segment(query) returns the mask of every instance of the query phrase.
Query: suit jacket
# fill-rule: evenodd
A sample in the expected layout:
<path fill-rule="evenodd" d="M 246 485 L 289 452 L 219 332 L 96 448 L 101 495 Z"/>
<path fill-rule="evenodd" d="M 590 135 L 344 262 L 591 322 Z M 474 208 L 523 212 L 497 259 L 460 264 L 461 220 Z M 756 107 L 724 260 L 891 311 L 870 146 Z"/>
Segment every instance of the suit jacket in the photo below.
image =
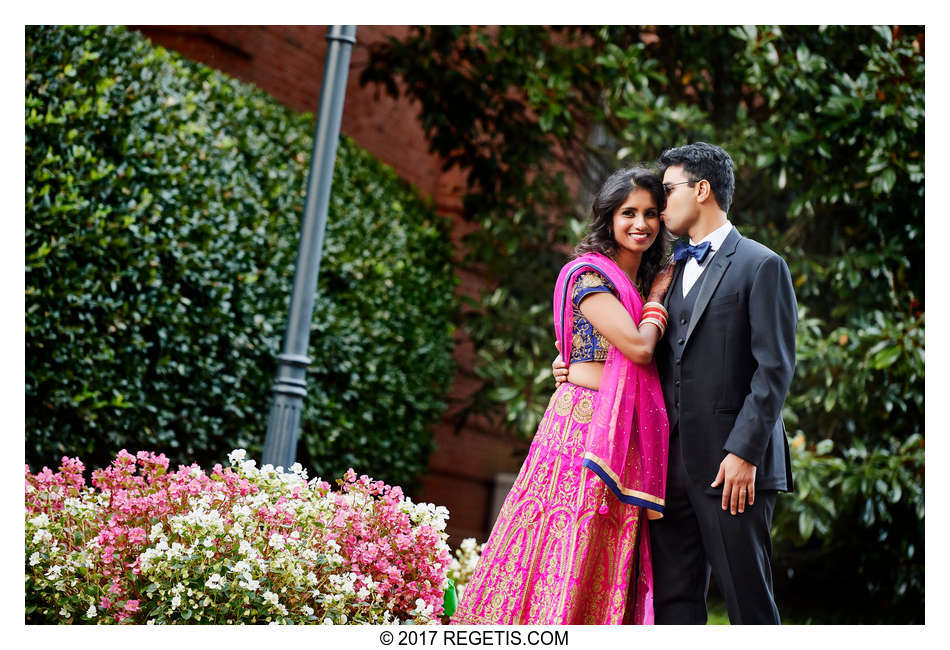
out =
<path fill-rule="evenodd" d="M 740 235 L 734 227 L 696 282 L 702 282 L 688 326 L 681 359 L 680 378 L 679 434 L 684 462 L 691 480 L 703 484 L 708 493 L 721 493 L 722 488 L 709 488 L 724 457 L 730 452 L 756 465 L 756 489 L 793 490 L 788 443 L 781 411 L 794 373 L 797 320 L 797 303 L 788 267 L 782 258 L 764 246 Z M 668 410 L 673 403 L 673 342 L 666 338 L 657 346 L 656 361 Z M 684 263 L 679 263 L 666 302 L 668 307 L 671 291 L 682 291 L 681 279 Z"/>

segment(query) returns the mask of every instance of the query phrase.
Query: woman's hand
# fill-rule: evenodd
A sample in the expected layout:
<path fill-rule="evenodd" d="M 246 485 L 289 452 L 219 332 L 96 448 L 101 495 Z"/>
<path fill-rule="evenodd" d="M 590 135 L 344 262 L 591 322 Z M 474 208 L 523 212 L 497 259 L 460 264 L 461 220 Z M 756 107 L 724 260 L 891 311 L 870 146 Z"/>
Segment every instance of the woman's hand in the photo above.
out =
<path fill-rule="evenodd" d="M 647 298 L 647 302 L 657 302 L 662 304 L 666 294 L 672 282 L 675 268 L 675 262 L 671 262 L 658 272 L 654 279 Z"/>
<path fill-rule="evenodd" d="M 552 364 L 552 372 L 556 381 L 556 384 L 559 385 L 567 380 L 568 372 L 567 366 L 564 362 L 559 354 Z"/>
<path fill-rule="evenodd" d="M 558 341 L 555 341 L 554 345 L 558 350 L 559 354 L 552 363 L 552 375 L 553 373 L 557 385 L 559 385 L 567 380 L 568 373 L 567 366 L 563 361 L 560 352 L 560 346 Z"/>

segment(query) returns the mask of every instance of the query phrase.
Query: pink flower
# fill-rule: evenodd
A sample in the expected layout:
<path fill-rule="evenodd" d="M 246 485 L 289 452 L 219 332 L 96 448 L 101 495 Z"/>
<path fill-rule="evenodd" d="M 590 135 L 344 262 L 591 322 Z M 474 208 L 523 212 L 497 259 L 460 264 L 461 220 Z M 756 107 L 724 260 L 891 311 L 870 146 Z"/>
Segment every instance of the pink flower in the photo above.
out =
<path fill-rule="evenodd" d="M 420 598 L 440 613 L 442 594 L 439 588 L 450 559 L 438 530 L 412 524 L 409 515 L 402 511 L 403 491 L 349 469 L 336 492 L 322 479 L 277 491 L 254 512 L 259 525 L 256 542 L 263 540 L 264 533 L 307 542 L 307 546 L 324 555 L 331 549 L 343 556 L 343 565 L 356 574 L 355 589 L 370 589 L 379 599 L 395 602 L 394 615 L 408 615 Z M 210 475 L 194 464 L 167 473 L 168 461 L 164 456 L 139 450 L 134 457 L 123 449 L 109 466 L 92 472 L 92 489 L 109 493 L 106 503 L 96 506 L 83 524 L 83 531 L 63 529 L 66 546 L 75 544 L 77 533 L 84 543 L 94 539 L 100 546 L 88 578 L 107 590 L 100 600 L 102 610 L 118 608 L 113 617 L 119 622 L 138 622 L 143 602 L 137 599 L 123 600 L 124 596 L 144 593 L 140 554 L 154 525 L 161 522 L 169 543 L 189 545 L 199 541 L 169 529 L 168 517 L 192 512 L 198 495 L 213 495 L 209 502 L 225 522 L 233 522 L 232 508 L 245 496 L 259 493 L 263 488 L 216 463 Z M 33 476 L 25 466 L 26 512 L 51 515 L 62 510 L 65 497 L 78 494 L 84 483 L 82 462 L 65 457 L 57 473 L 45 468 Z M 322 515 L 319 529 L 295 515 L 298 502 L 329 498 L 335 506 L 330 514 Z M 214 552 L 226 557 L 238 545 L 214 538 Z M 372 501 L 372 508 L 361 505 Z"/>

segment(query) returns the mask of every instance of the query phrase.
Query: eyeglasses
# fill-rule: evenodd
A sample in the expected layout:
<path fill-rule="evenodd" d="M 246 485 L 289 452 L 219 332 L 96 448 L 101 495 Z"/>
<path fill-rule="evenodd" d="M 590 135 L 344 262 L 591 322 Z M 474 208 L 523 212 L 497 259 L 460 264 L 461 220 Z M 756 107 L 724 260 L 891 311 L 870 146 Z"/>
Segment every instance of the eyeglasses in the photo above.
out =
<path fill-rule="evenodd" d="M 675 186 L 688 183 L 692 184 L 700 181 L 700 179 L 691 179 L 676 183 L 663 183 L 663 185 L 666 195 L 669 196 L 673 190 Z"/>

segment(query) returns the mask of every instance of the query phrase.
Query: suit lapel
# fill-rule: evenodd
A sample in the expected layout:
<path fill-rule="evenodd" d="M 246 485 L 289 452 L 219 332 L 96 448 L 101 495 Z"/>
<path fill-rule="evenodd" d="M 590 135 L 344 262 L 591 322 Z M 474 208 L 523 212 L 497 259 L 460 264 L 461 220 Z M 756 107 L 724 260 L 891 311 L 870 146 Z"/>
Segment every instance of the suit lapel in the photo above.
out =
<path fill-rule="evenodd" d="M 734 227 L 724 241 L 720 249 L 710 262 L 709 267 L 703 271 L 702 283 L 692 313 L 685 338 L 687 342 L 704 312 L 714 292 L 731 262 L 731 257 L 737 247 L 740 237 L 737 231 Z"/>

